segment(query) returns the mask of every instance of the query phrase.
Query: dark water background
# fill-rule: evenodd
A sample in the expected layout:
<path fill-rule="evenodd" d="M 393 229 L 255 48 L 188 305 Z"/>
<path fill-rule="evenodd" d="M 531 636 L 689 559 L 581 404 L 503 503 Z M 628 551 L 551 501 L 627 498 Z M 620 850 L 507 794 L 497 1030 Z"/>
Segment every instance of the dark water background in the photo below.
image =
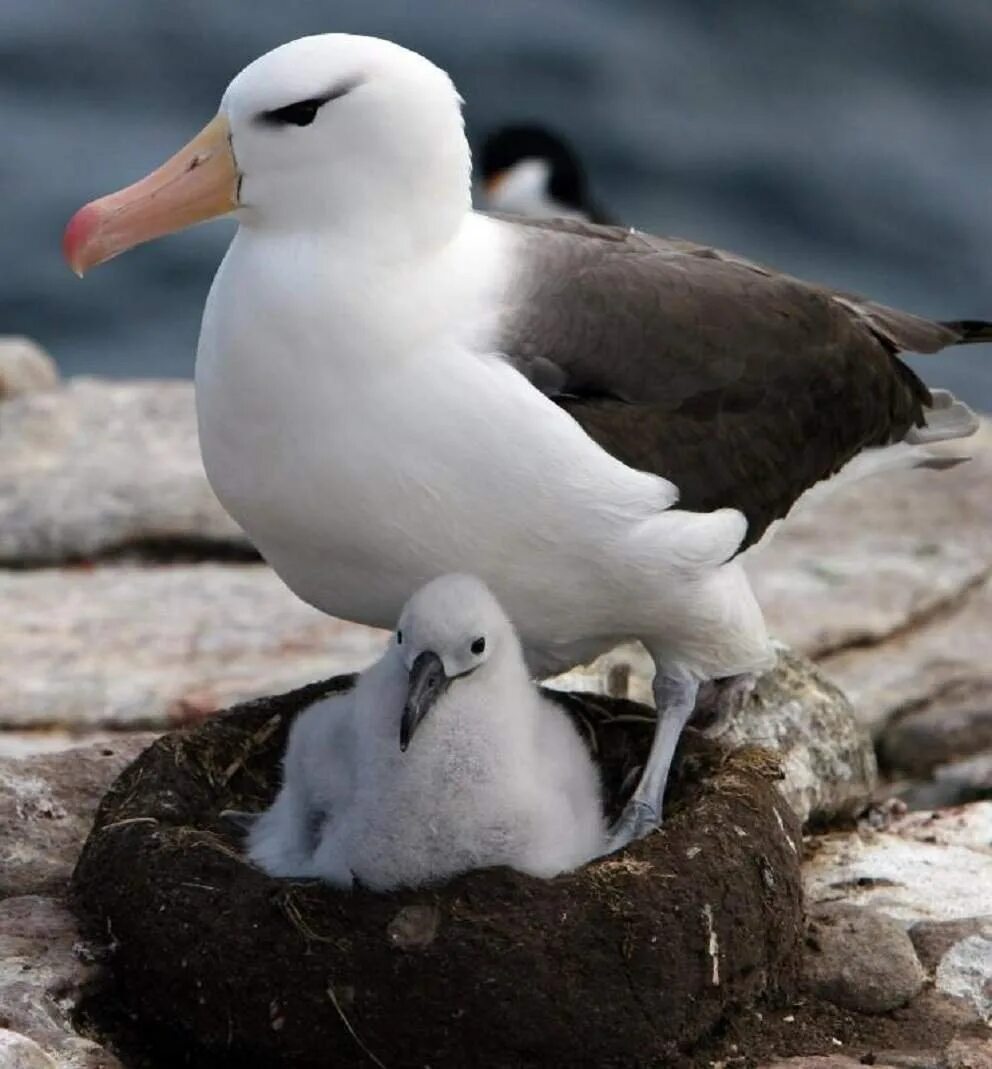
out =
<path fill-rule="evenodd" d="M 33 334 L 52 351 L 67 374 L 190 375 L 203 297 L 231 230 L 223 221 L 154 243 L 76 281 L 59 258 L 60 229 L 82 202 L 133 180 L 167 157 L 210 117 L 227 82 L 245 63 L 272 46 L 305 33 L 339 30 L 390 37 L 431 57 L 451 72 L 465 99 L 472 138 L 501 121 L 543 119 L 562 129 L 584 150 L 599 198 L 620 218 L 650 230 L 708 241 L 795 272 L 937 317 L 992 317 L 992 0 L 346 0 L 261 2 L 201 0 L 0 0 L 0 332 Z M 984 409 L 992 411 L 992 346 L 917 362 L 931 381 L 945 383 Z"/>

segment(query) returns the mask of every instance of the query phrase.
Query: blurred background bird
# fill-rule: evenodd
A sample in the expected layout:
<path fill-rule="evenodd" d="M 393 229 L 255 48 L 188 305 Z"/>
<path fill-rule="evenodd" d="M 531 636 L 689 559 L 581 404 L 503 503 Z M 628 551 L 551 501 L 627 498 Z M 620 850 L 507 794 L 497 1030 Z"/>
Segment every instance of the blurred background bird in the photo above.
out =
<path fill-rule="evenodd" d="M 483 193 L 483 207 L 494 212 L 514 213 L 532 217 L 568 217 L 584 219 L 603 225 L 615 222 L 595 201 L 589 192 L 587 174 L 576 150 L 562 137 L 538 124 L 514 124 L 500 128 L 486 138 L 477 157 L 476 169 Z"/>

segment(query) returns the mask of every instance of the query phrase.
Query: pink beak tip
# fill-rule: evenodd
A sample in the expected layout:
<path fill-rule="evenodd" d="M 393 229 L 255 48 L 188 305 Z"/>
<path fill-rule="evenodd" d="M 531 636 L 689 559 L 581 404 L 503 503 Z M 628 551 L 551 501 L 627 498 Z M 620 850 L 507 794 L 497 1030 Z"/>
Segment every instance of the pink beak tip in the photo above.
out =
<path fill-rule="evenodd" d="M 81 255 L 88 241 L 96 229 L 100 220 L 101 214 L 95 204 L 87 204 L 74 214 L 65 228 L 62 240 L 63 256 L 74 273 L 79 277 L 83 276 L 85 268 Z"/>

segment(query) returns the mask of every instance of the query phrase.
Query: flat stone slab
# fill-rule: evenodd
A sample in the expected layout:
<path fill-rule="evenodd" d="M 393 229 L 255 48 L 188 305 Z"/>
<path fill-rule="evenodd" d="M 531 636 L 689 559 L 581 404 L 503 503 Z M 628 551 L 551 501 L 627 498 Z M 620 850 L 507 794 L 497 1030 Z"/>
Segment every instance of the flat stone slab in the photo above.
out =
<path fill-rule="evenodd" d="M 213 543 L 246 552 L 250 547 L 243 533 L 222 508 L 208 485 L 199 452 L 192 383 L 183 381 L 139 381 L 113 382 L 77 377 L 60 389 L 20 394 L 0 404 L 0 563 L 54 562 L 90 557 L 149 542 L 175 545 Z"/>
<path fill-rule="evenodd" d="M 172 566 L 110 564 L 87 568 L 0 572 L 0 730 L 63 727 L 79 733 L 100 729 L 155 730 L 202 718 L 232 703 L 334 674 L 363 668 L 377 657 L 386 639 L 385 633 L 340 622 L 302 603 L 265 565 L 204 563 Z"/>
<path fill-rule="evenodd" d="M 826 672 L 846 691 L 863 723 L 876 735 L 882 733 L 888 723 L 904 711 L 917 715 L 925 711 L 939 720 L 946 711 L 949 730 L 953 731 L 961 707 L 973 710 L 975 720 L 987 718 L 986 710 L 992 709 L 992 580 L 983 580 L 978 586 L 960 595 L 952 611 L 939 613 L 889 637 L 882 646 L 871 649 L 850 648 L 820 660 Z M 979 730 L 972 733 L 974 749 L 980 748 L 988 736 L 988 728 L 984 736 Z M 992 500 L 992 479 L 986 486 Z M 935 753 L 938 760 L 944 756 L 938 748 Z"/>
<path fill-rule="evenodd" d="M 150 740 L 155 737 L 155 733 L 124 733 L 112 731 L 74 732 L 59 728 L 53 729 L 46 729 L 36 730 L 31 729 L 15 731 L 7 729 L 0 730 L 0 759 L 32 757 L 43 754 L 56 754 L 66 750 L 101 744 L 112 748 L 122 739 L 131 734 L 146 735 Z"/>
<path fill-rule="evenodd" d="M 18 758 L 0 758 L 0 899 L 13 895 L 63 893 L 101 797 L 118 774 L 155 738 L 151 734 L 131 733 L 95 745 L 68 749 L 57 753 Z"/>
<path fill-rule="evenodd" d="M 70 1019 L 84 992 L 97 973 L 96 965 L 79 955 L 80 937 L 74 918 L 60 899 L 31 895 L 0 900 L 0 1046 L 0 1065 L 5 1069 L 122 1069 L 119 1060 L 95 1042 L 76 1033 Z"/>
<path fill-rule="evenodd" d="M 810 840 L 811 857 L 804 867 L 805 891 L 810 902 L 844 901 L 873 908 L 908 924 L 923 921 L 957 921 L 989 914 L 992 883 L 992 802 L 978 802 L 932 813 L 914 812 L 890 821 L 884 828 L 873 829 L 864 821 L 855 832 L 829 834 Z"/>

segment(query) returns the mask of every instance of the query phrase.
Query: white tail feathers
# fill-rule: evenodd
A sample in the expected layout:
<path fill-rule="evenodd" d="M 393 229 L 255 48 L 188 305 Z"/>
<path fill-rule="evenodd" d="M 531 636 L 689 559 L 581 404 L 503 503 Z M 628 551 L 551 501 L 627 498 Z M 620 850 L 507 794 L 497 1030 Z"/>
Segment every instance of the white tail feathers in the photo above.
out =
<path fill-rule="evenodd" d="M 913 445 L 925 444 L 968 437 L 976 432 L 979 427 L 978 417 L 967 405 L 957 399 L 948 391 L 936 388 L 932 393 L 932 405 L 924 411 L 926 422 L 924 426 L 912 428 L 903 441 Z"/>
<path fill-rule="evenodd" d="M 747 518 L 737 509 L 723 508 L 707 513 L 684 511 L 675 506 L 651 517 L 633 529 L 631 547 L 636 554 L 644 554 L 645 559 L 656 560 L 660 551 L 668 561 L 677 567 L 691 573 L 705 571 L 725 562 L 735 555 L 747 531 Z"/>
<path fill-rule="evenodd" d="M 864 479 L 882 474 L 921 468 L 940 471 L 954 467 L 972 458 L 966 454 L 931 451 L 918 444 L 912 444 L 908 439 L 891 445 L 865 449 L 853 458 L 831 478 L 817 483 L 802 495 L 790 511 L 791 516 L 811 506 L 815 508 L 822 502 L 832 496 L 834 492 Z"/>

